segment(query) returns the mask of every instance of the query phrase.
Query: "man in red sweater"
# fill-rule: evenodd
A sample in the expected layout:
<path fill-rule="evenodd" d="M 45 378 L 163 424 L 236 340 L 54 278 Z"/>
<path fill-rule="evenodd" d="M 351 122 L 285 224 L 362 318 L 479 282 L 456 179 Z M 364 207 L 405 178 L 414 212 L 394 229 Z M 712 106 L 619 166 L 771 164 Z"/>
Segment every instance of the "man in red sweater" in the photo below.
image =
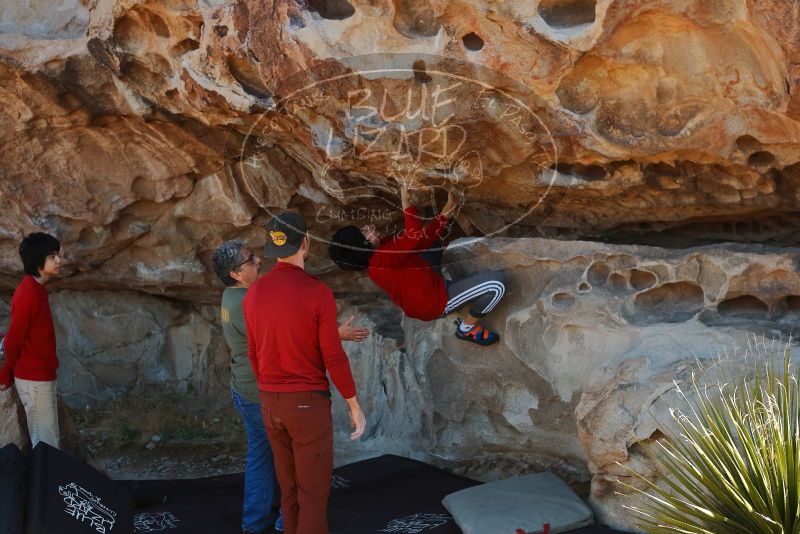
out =
<path fill-rule="evenodd" d="M 56 448 L 60 445 L 58 427 L 56 373 L 59 364 L 56 352 L 55 332 L 47 293 L 44 286 L 51 278 L 59 274 L 61 265 L 60 243 L 56 238 L 44 233 L 33 233 L 22 240 L 19 251 L 26 275 L 14 292 L 11 303 L 11 319 L 4 341 L 5 362 L 0 370 L 0 390 L 7 390 L 14 382 L 26 413 L 30 437 L 33 447 L 41 440 Z"/>
<path fill-rule="evenodd" d="M 250 286 L 243 300 L 243 311 L 248 341 L 248 355 L 258 382 L 263 417 L 274 455 L 276 471 L 281 491 L 281 504 L 286 534 L 328 534 L 327 505 L 332 480 L 333 458 L 333 438 L 330 393 L 326 370 L 339 393 L 346 399 L 353 428 L 351 439 L 358 439 L 364 432 L 365 418 L 359 404 L 348 358 L 342 347 L 338 330 L 336 306 L 331 290 L 317 278 L 305 272 L 304 267 L 309 251 L 306 223 L 297 213 L 286 212 L 271 219 L 267 225 L 268 237 L 264 256 L 277 259 L 275 266 Z"/>
<path fill-rule="evenodd" d="M 394 236 L 384 237 L 377 232 L 374 225 L 343 227 L 334 234 L 329 250 L 330 256 L 342 270 L 367 270 L 369 277 L 390 296 L 393 302 L 401 308 L 406 316 L 425 321 L 437 320 L 466 304 L 471 304 L 469 315 L 463 321 L 457 318 L 455 334 L 457 338 L 484 346 L 499 342 L 499 335 L 486 329 L 480 322 L 501 300 L 505 292 L 505 280 L 502 271 L 488 271 L 453 281 L 445 279 L 439 271 L 439 265 L 434 264 L 423 255 L 441 249 L 440 240 L 458 205 L 455 195 L 450 193 L 446 204 L 438 215 L 423 229 L 417 209 L 410 205 L 408 189 L 401 183 L 401 200 L 404 211 L 404 231 Z"/>

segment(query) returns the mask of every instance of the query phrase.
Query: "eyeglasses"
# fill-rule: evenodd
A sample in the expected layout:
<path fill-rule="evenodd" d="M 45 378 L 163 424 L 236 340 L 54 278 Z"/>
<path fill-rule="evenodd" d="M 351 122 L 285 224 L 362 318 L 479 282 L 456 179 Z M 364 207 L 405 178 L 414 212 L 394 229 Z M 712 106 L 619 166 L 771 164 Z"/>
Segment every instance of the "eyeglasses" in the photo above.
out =
<path fill-rule="evenodd" d="M 251 253 L 247 259 L 239 264 L 235 265 L 232 270 L 238 269 L 240 267 L 248 263 L 255 263 L 255 257 L 256 259 L 255 253 L 251 252 Z"/>

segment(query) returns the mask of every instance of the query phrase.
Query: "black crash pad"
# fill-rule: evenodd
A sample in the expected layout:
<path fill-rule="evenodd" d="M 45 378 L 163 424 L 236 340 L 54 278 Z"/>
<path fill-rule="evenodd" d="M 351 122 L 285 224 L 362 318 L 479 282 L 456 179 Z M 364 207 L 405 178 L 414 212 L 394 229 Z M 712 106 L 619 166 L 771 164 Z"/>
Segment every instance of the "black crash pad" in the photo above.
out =
<path fill-rule="evenodd" d="M 241 530 L 241 516 L 243 497 L 243 475 L 236 474 L 196 479 L 175 480 L 133 481 L 122 482 L 131 490 L 134 506 L 134 534 L 160 533 L 169 534 L 239 534 Z"/>
<path fill-rule="evenodd" d="M 335 468 L 329 507 L 330 534 L 370 534 L 380 532 L 450 534 L 461 534 L 452 518 L 441 504 L 441 499 L 447 494 L 479 483 L 450 474 L 423 463 L 395 456 L 388 455 Z M 135 533 L 196 534 L 236 534 L 240 533 L 243 481 L 241 474 L 210 478 L 170 481 L 128 481 L 124 483 L 132 493 L 134 502 L 138 505 L 134 511 Z"/>
<path fill-rule="evenodd" d="M 9 444 L 0 449 L 0 534 L 22 534 L 23 528 L 24 502 L 25 472 L 25 459 L 19 448 L 14 444 Z"/>
<path fill-rule="evenodd" d="M 130 492 L 121 485 L 111 480 L 88 465 L 62 451 L 40 442 L 35 447 L 29 460 L 27 501 L 26 508 L 26 534 L 133 534 L 132 508 Z"/>
<path fill-rule="evenodd" d="M 446 494 L 480 484 L 472 480 L 448 473 L 421 462 L 391 455 L 387 455 L 335 468 L 329 507 L 330 534 L 462 534 L 453 519 L 440 503 Z M 242 474 L 207 478 L 183 480 L 129 481 L 123 483 L 131 491 L 136 508 L 134 512 L 135 534 L 240 534 L 243 481 Z M 617 532 L 598 525 L 576 530 L 573 534 L 613 534 Z"/>
<path fill-rule="evenodd" d="M 480 484 L 467 478 L 451 474 L 421 462 L 392 455 L 386 455 L 340 467 L 334 471 L 333 487 L 329 507 L 329 518 L 331 534 L 404 533 L 460 534 L 461 530 L 440 502 L 447 494 Z"/>

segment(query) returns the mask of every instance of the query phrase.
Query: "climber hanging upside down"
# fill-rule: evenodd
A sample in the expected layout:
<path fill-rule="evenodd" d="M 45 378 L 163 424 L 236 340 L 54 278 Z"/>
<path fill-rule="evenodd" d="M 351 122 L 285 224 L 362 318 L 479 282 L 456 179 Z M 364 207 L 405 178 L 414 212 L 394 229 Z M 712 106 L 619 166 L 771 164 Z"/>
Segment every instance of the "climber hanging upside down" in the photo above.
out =
<path fill-rule="evenodd" d="M 436 320 L 467 304 L 471 304 L 469 315 L 463 320 L 457 318 L 455 333 L 457 338 L 484 346 L 491 345 L 499 341 L 499 335 L 486 329 L 480 322 L 501 300 L 505 291 L 504 275 L 499 271 L 488 271 L 453 281 L 445 279 L 438 270 L 439 266 L 427 258 L 430 252 L 440 248 L 440 239 L 459 205 L 457 197 L 451 191 L 443 210 L 423 228 L 417 209 L 410 204 L 408 187 L 401 182 L 400 187 L 405 229 L 397 235 L 385 237 L 378 233 L 373 225 L 343 227 L 334 234 L 329 250 L 330 257 L 343 270 L 354 271 L 366 269 L 369 277 L 390 296 L 408 317 L 426 321 Z"/>

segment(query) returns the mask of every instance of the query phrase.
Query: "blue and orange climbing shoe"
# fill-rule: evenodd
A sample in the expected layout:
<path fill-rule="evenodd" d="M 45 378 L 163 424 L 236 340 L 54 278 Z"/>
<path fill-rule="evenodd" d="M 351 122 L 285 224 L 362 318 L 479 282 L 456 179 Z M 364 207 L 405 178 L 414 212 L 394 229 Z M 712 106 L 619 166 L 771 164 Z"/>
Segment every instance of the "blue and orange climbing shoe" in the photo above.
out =
<path fill-rule="evenodd" d="M 488 346 L 498 342 L 500 338 L 499 334 L 490 331 L 484 327 L 479 323 L 474 324 L 471 329 L 465 332 L 461 330 L 462 319 L 458 318 L 454 323 L 456 326 L 455 334 L 457 338 L 484 346 Z"/>

